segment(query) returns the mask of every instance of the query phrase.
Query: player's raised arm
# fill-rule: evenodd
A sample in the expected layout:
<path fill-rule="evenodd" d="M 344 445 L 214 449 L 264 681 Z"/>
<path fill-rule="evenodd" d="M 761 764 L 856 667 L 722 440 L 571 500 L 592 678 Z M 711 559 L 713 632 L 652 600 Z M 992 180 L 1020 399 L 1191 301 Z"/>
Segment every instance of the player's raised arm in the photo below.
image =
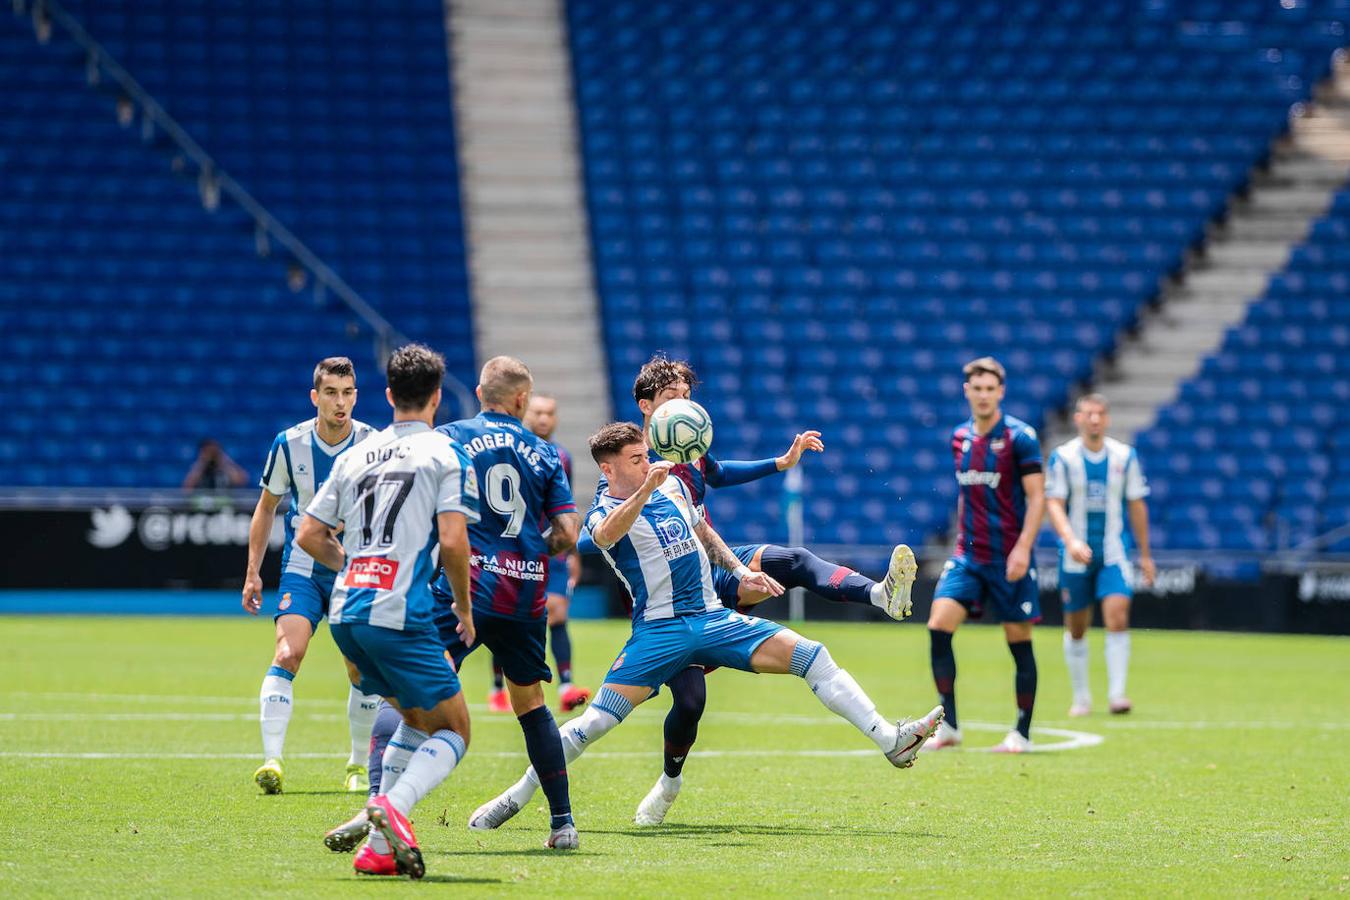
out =
<path fill-rule="evenodd" d="M 596 546 L 603 550 L 611 547 L 625 536 L 635 523 L 643 507 L 652 494 L 665 480 L 673 467 L 672 463 L 664 462 L 652 463 L 639 487 L 619 505 L 601 519 L 590 531 Z M 646 461 L 646 449 L 645 444 L 637 448 L 642 460 Z"/>
<path fill-rule="evenodd" d="M 266 552 L 268 541 L 274 526 L 275 516 L 281 497 L 263 488 L 250 521 L 248 544 L 248 558 L 245 579 L 242 594 L 242 607 L 251 614 L 257 615 L 261 607 L 263 583 L 259 571 Z"/>
<path fill-rule="evenodd" d="M 797 465 L 805 451 L 822 452 L 824 448 L 819 431 L 809 430 L 796 435 L 792 444 L 784 454 L 777 457 L 751 461 L 732 460 L 722 461 L 710 455 L 705 457 L 705 478 L 709 486 L 718 488 L 746 483 L 766 477 L 791 468 Z"/>
<path fill-rule="evenodd" d="M 558 514 L 550 519 L 551 527 L 546 539 L 549 555 L 553 556 L 570 551 L 575 548 L 580 535 L 580 516 L 575 512 Z"/>

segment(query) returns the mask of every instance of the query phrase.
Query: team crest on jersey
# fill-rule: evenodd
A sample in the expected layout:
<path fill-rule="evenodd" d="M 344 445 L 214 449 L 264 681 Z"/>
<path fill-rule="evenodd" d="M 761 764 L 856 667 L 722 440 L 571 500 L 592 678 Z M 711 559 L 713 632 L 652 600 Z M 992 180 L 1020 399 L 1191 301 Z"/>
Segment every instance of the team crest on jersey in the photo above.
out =
<path fill-rule="evenodd" d="M 1002 439 L 991 441 L 990 447 L 992 451 L 996 453 L 1002 451 L 1006 445 L 1006 441 Z"/>
<path fill-rule="evenodd" d="M 296 465 L 296 470 L 297 474 L 308 474 L 308 468 L 306 464 L 301 462 Z"/>
<path fill-rule="evenodd" d="M 291 606 L 292 600 L 292 596 L 290 592 L 286 592 L 282 596 L 279 606 L 279 610 L 286 610 Z"/>
<path fill-rule="evenodd" d="M 611 671 L 616 671 L 623 665 L 626 656 L 626 652 L 620 654 L 611 667 Z"/>
<path fill-rule="evenodd" d="M 969 452 L 971 446 L 971 442 L 969 439 L 965 439 L 962 444 L 962 453 Z"/>

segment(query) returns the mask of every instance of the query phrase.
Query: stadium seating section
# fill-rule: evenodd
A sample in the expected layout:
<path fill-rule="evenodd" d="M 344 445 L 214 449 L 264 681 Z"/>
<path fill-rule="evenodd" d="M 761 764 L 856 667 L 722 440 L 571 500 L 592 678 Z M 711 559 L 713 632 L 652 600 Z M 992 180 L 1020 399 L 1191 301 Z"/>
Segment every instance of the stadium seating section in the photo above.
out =
<path fill-rule="evenodd" d="M 1206 360 L 1200 373 L 1184 385 L 1176 402 L 1162 411 L 1157 425 L 1140 437 L 1141 456 L 1158 460 L 1151 470 L 1155 489 L 1169 500 L 1157 510 L 1163 545 L 1178 549 L 1228 549 L 1266 551 L 1291 547 L 1350 522 L 1350 439 L 1338 425 L 1350 396 L 1350 192 L 1343 192 L 1250 310 L 1244 323 L 1230 330 L 1220 350 Z M 1350 553 L 1350 540 L 1342 540 L 1332 550 Z"/>
<path fill-rule="evenodd" d="M 369 337 L 353 337 L 352 318 L 338 303 L 288 289 L 283 262 L 256 258 L 250 223 L 236 211 L 205 212 L 192 180 L 174 176 L 161 149 L 142 145 L 137 127 L 118 128 L 112 96 L 86 87 L 82 53 L 59 29 L 45 47 L 36 42 L 28 19 L 0 13 L 0 106 L 0 300 L 10 355 L 3 376 L 13 428 L 0 441 L 5 484 L 167 486 L 181 481 L 201 437 L 214 436 L 255 476 L 272 433 L 312 412 L 304 393 L 316 357 L 343 352 L 358 361 L 360 384 L 378 386 Z M 327 1 L 212 5 L 93 0 L 66 5 L 223 166 L 400 329 L 446 351 L 452 373 L 471 383 L 473 361 L 442 9 L 438 0 L 409 0 L 393 4 Z M 387 407 L 375 388 L 356 412 L 387 422 Z"/>
<path fill-rule="evenodd" d="M 994 352 L 1010 369 L 1008 411 L 1038 425 L 1131 323 L 1287 125 L 1289 109 L 1329 70 L 1330 51 L 1344 43 L 1344 5 L 1317 7 L 1252 0 L 932 3 L 826 0 L 570 0 L 568 8 L 595 259 L 616 409 L 630 412 L 632 372 L 655 349 L 689 357 L 708 377 L 700 392 L 719 425 L 714 450 L 730 458 L 778 453 L 798 427 L 824 429 L 830 451 L 807 470 L 807 538 L 816 543 L 918 540 L 946 528 L 955 492 L 945 436 L 966 416 L 958 367 L 971 357 Z M 712 508 L 737 540 L 780 539 L 777 484 L 762 484 L 717 496 Z"/>

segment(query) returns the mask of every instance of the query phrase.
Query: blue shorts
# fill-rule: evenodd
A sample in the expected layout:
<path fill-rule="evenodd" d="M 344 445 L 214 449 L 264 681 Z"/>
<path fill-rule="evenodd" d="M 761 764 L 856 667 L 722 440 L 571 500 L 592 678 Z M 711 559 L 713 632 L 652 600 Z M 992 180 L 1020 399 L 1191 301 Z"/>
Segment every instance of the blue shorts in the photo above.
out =
<path fill-rule="evenodd" d="M 336 575 L 325 570 L 312 575 L 283 572 L 278 587 L 278 608 L 273 621 L 285 615 L 300 615 L 308 620 L 312 630 L 316 629 L 319 621 L 327 617 L 330 597 L 335 583 Z"/>
<path fill-rule="evenodd" d="M 713 567 L 712 572 L 713 584 L 718 597 L 727 608 L 734 610 L 738 607 L 738 595 L 740 580 L 731 572 L 719 567 Z M 755 555 L 766 544 L 754 544 L 734 547 L 730 548 L 743 565 L 749 566 Z"/>
<path fill-rule="evenodd" d="M 972 618 L 981 618 L 987 606 L 991 606 L 1000 622 L 1040 621 L 1041 616 L 1039 601 L 1039 590 L 1034 560 L 1030 564 L 1027 575 L 1016 582 L 1009 582 L 1005 575 L 1005 562 L 978 565 L 959 556 L 947 560 L 935 590 L 935 598 L 951 598 L 962 604 Z"/>
<path fill-rule="evenodd" d="M 1130 563 L 1104 565 L 1096 555 L 1085 572 L 1065 572 L 1062 557 L 1058 574 L 1064 612 L 1074 612 L 1085 609 L 1109 595 L 1120 594 L 1129 598 L 1133 595 Z"/>
<path fill-rule="evenodd" d="M 778 623 L 725 610 L 640 623 L 635 629 L 603 680 L 607 683 L 649 687 L 658 692 L 661 685 L 689 666 L 700 665 L 706 668 L 723 666 L 749 672 L 751 657 L 762 643 L 784 628 Z"/>
<path fill-rule="evenodd" d="M 466 647 L 456 629 L 459 621 L 450 605 L 440 605 L 437 609 L 435 621 L 443 647 L 451 654 L 456 670 L 460 670 L 464 659 L 480 646 L 489 647 L 496 665 L 500 666 L 505 677 L 515 684 L 526 685 L 552 680 L 552 672 L 546 660 L 547 619 L 542 616 L 536 620 L 526 621 L 475 611 L 474 620 L 476 635 L 474 643 Z"/>
<path fill-rule="evenodd" d="M 362 692 L 395 699 L 400 707 L 429 709 L 459 693 L 461 688 L 456 672 L 447 659 L 436 631 L 430 628 L 404 631 L 365 624 L 330 624 L 330 632 L 343 654 L 361 673 L 359 688 Z"/>
<path fill-rule="evenodd" d="M 549 559 L 548 577 L 545 593 L 549 595 L 559 595 L 570 599 L 572 595 L 572 589 L 569 585 L 570 579 L 567 553 Z"/>

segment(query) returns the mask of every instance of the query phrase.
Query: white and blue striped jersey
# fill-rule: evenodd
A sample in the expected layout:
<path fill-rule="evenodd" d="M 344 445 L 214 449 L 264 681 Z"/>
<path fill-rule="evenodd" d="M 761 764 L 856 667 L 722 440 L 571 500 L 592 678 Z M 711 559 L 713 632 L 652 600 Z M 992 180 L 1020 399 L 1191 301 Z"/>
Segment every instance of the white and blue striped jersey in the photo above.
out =
<path fill-rule="evenodd" d="M 350 447 L 376 433 L 378 429 L 353 419 L 351 430 L 347 438 L 335 445 L 329 445 L 318 436 L 316 429 L 317 419 L 311 418 L 277 434 L 270 448 L 260 486 L 275 496 L 289 495 L 291 503 L 284 517 L 285 537 L 282 559 L 282 571 L 307 576 L 317 574 L 331 576 L 335 574 L 312 559 L 295 541 L 295 521 L 304 511 L 328 477 L 337 458 Z"/>
<path fill-rule="evenodd" d="M 1046 484 L 1046 497 L 1064 500 L 1074 535 L 1091 547 L 1095 560 L 1106 566 L 1128 564 L 1127 554 L 1134 544 L 1128 524 L 1127 502 L 1148 497 L 1149 489 L 1136 453 L 1133 447 L 1108 437 L 1102 450 L 1094 453 L 1084 447 L 1080 438 L 1075 438 L 1058 447 L 1050 456 Z M 1087 567 L 1062 553 L 1064 572 L 1084 572 Z"/>
<path fill-rule="evenodd" d="M 667 477 L 646 502 L 628 533 L 611 547 L 599 549 L 624 585 L 633 601 L 632 617 L 635 628 L 645 622 L 687 615 L 699 615 L 722 608 L 713 585 L 707 554 L 693 529 L 704 520 L 702 509 L 694 504 L 685 486 L 677 477 Z M 594 541 L 594 531 L 623 501 L 606 493 L 599 493 L 586 517 L 585 528 Z"/>
<path fill-rule="evenodd" d="M 339 460 L 330 477 L 307 509 L 307 514 L 335 529 L 341 523 L 346 563 L 338 575 L 330 600 L 329 624 L 366 624 L 398 630 L 432 629 L 435 603 L 429 582 L 437 567 L 439 555 L 437 515 L 444 512 L 462 513 L 470 524 L 479 521 L 477 480 L 472 463 L 460 443 L 418 421 L 401 421 L 391 425 Z"/>

